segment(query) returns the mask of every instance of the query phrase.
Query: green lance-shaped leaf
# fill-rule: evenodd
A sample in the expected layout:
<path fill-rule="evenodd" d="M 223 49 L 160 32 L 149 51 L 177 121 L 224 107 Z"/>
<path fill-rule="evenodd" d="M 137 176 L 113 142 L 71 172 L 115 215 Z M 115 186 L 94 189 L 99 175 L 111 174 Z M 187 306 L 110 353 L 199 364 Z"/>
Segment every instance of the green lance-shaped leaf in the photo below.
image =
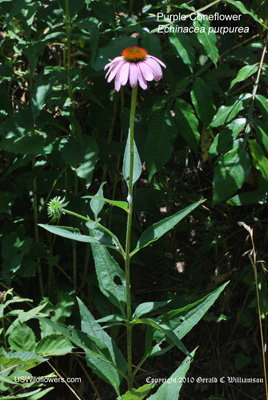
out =
<path fill-rule="evenodd" d="M 109 301 L 121 310 L 122 315 L 125 315 L 126 293 L 126 289 L 125 274 L 113 258 L 105 247 L 98 244 L 92 244 L 92 251 L 95 263 L 96 272 L 99 284 L 100 289 L 105 296 L 109 299 Z"/>
<path fill-rule="evenodd" d="M 136 246 L 134 250 L 132 251 L 131 256 L 132 256 L 141 249 L 147 246 L 151 243 L 157 240 L 166 233 L 170 230 L 186 216 L 191 212 L 206 200 L 201 200 L 193 204 L 178 212 L 172 216 L 166 218 L 154 224 L 150 227 L 143 233 L 138 241 Z"/>
<path fill-rule="evenodd" d="M 178 54 L 182 60 L 189 68 L 192 74 L 195 60 L 195 51 L 193 47 L 192 46 L 189 36 L 183 33 L 171 33 L 173 32 L 169 33 L 169 39 L 170 43 L 174 46 Z"/>
<path fill-rule="evenodd" d="M 235 191 L 241 188 L 250 172 L 250 159 L 245 147 L 246 145 L 243 139 L 237 139 L 234 143 L 234 147 L 223 156 L 219 160 L 214 172 L 213 187 L 213 203 L 215 204 L 233 195 Z"/>
<path fill-rule="evenodd" d="M 124 201 L 118 201 L 107 199 L 102 197 L 98 197 L 97 195 L 95 196 L 84 196 L 81 198 L 89 198 L 97 200 L 100 202 L 107 203 L 113 206 L 115 206 L 122 209 L 127 212 L 129 212 L 128 207 L 128 203 Z"/>
<path fill-rule="evenodd" d="M 145 147 L 146 157 L 146 163 L 149 174 L 149 182 L 155 173 L 162 168 L 164 164 L 168 161 L 172 153 L 173 149 L 173 144 L 177 131 L 172 125 L 172 119 L 163 112 L 159 115 L 155 116 L 151 119 L 148 125 L 148 135 L 146 139 Z"/>
<path fill-rule="evenodd" d="M 127 368 L 127 364 L 121 352 L 111 338 L 98 323 L 84 304 L 78 297 L 77 299 L 78 303 L 81 317 L 81 327 L 82 331 L 87 333 L 93 335 L 97 334 L 98 338 L 102 340 L 106 344 L 107 348 L 110 353 L 111 358 L 116 366 L 124 373 L 126 372 Z M 103 380 L 113 386 L 117 394 L 120 395 L 119 387 L 123 376 L 118 373 L 118 372 L 111 364 L 99 359 L 91 353 L 87 352 L 86 355 L 86 360 L 88 365 L 93 371 L 93 372 Z"/>
<path fill-rule="evenodd" d="M 182 99 L 179 99 L 175 105 L 175 116 L 177 124 L 179 128 L 179 132 L 187 142 L 191 149 L 197 151 L 199 147 L 200 135 L 198 128 L 199 122 L 191 105 Z"/>
<path fill-rule="evenodd" d="M 191 98 L 197 115 L 206 128 L 210 123 L 215 113 L 215 108 L 213 99 L 212 92 L 209 85 L 204 82 L 200 77 L 197 77 L 194 82 L 193 87 L 191 93 Z"/>
<path fill-rule="evenodd" d="M 177 400 L 179 397 L 179 393 L 183 383 L 183 379 L 188 371 L 190 366 L 191 361 L 192 361 L 196 351 L 196 349 L 189 355 L 191 356 L 186 357 L 182 363 L 178 368 L 159 388 L 156 393 L 150 396 L 147 400 Z"/>
<path fill-rule="evenodd" d="M 253 140 L 249 140 L 249 145 L 252 158 L 254 166 L 260 171 L 262 175 L 265 180 L 268 180 L 268 160 L 264 153 L 264 152 L 261 147 L 257 142 Z"/>
<path fill-rule="evenodd" d="M 252 94 L 246 93 L 244 94 L 240 94 L 242 95 L 232 97 L 226 106 L 222 106 L 219 108 L 210 125 L 212 127 L 217 127 L 221 125 L 224 125 L 231 121 L 234 117 L 236 117 L 239 112 L 244 109 L 249 102 L 252 97 Z"/>
<path fill-rule="evenodd" d="M 161 307 L 163 307 L 167 305 L 172 301 L 170 300 L 166 300 L 168 301 L 154 302 L 147 302 L 139 305 L 136 309 L 133 315 L 133 318 L 137 318 L 143 315 L 151 312 Z"/>
<path fill-rule="evenodd" d="M 192 304 L 190 304 L 182 308 L 175 310 L 170 311 L 157 318 L 164 322 L 174 333 L 180 341 L 201 319 L 208 310 L 214 303 L 225 288 L 229 282 L 226 282 L 218 288 L 208 295 Z M 175 344 L 168 341 L 169 346 L 161 347 L 162 342 L 166 340 L 165 334 L 159 331 L 153 332 L 148 332 L 147 337 L 147 356 L 157 356 L 165 353 L 171 349 Z M 149 352 L 149 347 L 153 340 L 158 344 L 153 347 Z"/>
<path fill-rule="evenodd" d="M 141 400 L 145 398 L 153 388 L 153 384 L 146 384 L 136 389 L 131 389 L 131 390 L 126 392 L 120 399 L 121 400 Z"/>
<path fill-rule="evenodd" d="M 30 351 L 28 352 L 33 352 L 36 346 L 35 337 L 33 330 L 25 324 L 21 323 L 17 324 L 16 328 L 12 330 L 8 338 L 9 345 L 11 346 L 12 350 L 25 352 Z"/>
<path fill-rule="evenodd" d="M 131 321 L 131 324 L 142 324 L 150 326 L 161 332 L 172 344 L 177 346 L 185 355 L 189 355 L 190 353 L 181 341 L 176 333 L 165 323 L 155 318 L 138 318 Z"/>
<path fill-rule="evenodd" d="M 211 28 L 210 22 L 206 19 L 204 18 L 200 20 L 196 19 L 195 19 L 193 23 L 194 27 L 198 28 L 197 35 L 198 40 L 203 46 L 207 54 L 207 55 L 213 62 L 216 66 L 219 55 L 217 45 L 217 37 L 216 35 Z"/>
<path fill-rule="evenodd" d="M 60 226 L 56 226 L 43 224 L 39 224 L 39 226 L 43 228 L 52 233 L 65 238 L 70 239 L 81 242 L 88 243 L 99 243 L 99 241 L 93 237 L 85 235 L 80 234 L 79 230 L 76 228 Z"/>
<path fill-rule="evenodd" d="M 129 132 L 125 150 L 123 164 L 123 174 L 124 178 L 127 183 L 127 185 L 129 185 L 130 165 L 130 134 Z M 142 167 L 138 151 L 136 145 L 134 140 L 134 158 L 133 173 L 133 177 L 132 182 L 134 187 L 135 182 L 139 179 L 140 176 L 142 171 Z"/>
<path fill-rule="evenodd" d="M 48 389 L 46 389 L 43 391 L 41 391 L 40 387 L 39 389 L 25 393 L 21 393 L 17 395 L 10 395 L 1 397 L 1 400 L 9 400 L 16 399 L 27 398 L 27 400 L 36 400 L 44 396 L 39 397 L 35 397 L 42 393 L 45 394 L 51 390 L 53 389 L 53 387 Z M 11 383 L 10 381 L 6 380 L 4 381 Z M 14 382 L 12 382 L 12 384 L 17 384 Z M 0 378 L 2 381 L 3 379 Z M 19 382 L 18 384 L 20 384 Z"/>
<path fill-rule="evenodd" d="M 233 79 L 230 85 L 229 90 L 230 91 L 235 84 L 239 82 L 243 82 L 244 81 L 252 75 L 258 70 L 258 66 L 254 65 L 246 65 L 240 69 L 235 79 Z"/>
<path fill-rule="evenodd" d="M 268 124 L 265 122 L 264 121 L 255 119 L 254 121 L 253 119 L 253 124 L 256 134 L 256 136 L 258 140 L 264 147 L 267 152 L 268 152 Z"/>
<path fill-rule="evenodd" d="M 96 192 L 96 196 L 94 196 L 90 202 L 90 207 L 94 214 L 95 220 L 97 220 L 98 215 L 101 211 L 104 205 L 104 203 L 103 202 L 98 200 L 97 198 L 103 198 L 103 186 L 104 186 L 106 182 L 102 182 L 104 183 L 101 183 L 100 187 L 97 193 Z"/>
<path fill-rule="evenodd" d="M 268 121 L 268 101 L 267 97 L 258 94 L 257 96 L 256 94 L 256 100 L 257 104 L 261 111 L 264 119 L 267 121 Z"/>
<path fill-rule="evenodd" d="M 223 0 L 224 3 L 228 3 L 233 5 L 243 14 L 249 15 L 258 23 L 267 29 L 267 27 L 257 16 L 254 12 L 247 10 L 247 9 L 241 1 L 233 0 Z"/>

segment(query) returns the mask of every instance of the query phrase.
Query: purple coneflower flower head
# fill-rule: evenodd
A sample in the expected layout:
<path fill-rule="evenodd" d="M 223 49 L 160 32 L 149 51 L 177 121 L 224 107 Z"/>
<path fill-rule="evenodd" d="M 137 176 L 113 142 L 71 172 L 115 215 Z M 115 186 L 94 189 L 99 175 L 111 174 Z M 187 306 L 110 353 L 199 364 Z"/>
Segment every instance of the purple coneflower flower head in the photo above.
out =
<path fill-rule="evenodd" d="M 125 86 L 128 80 L 132 88 L 136 86 L 138 82 L 142 89 L 147 89 L 147 81 L 153 81 L 151 80 L 159 81 L 162 77 L 162 71 L 161 66 L 166 68 L 165 64 L 157 58 L 148 54 L 147 51 L 139 47 L 134 46 L 125 49 L 121 54 L 121 56 L 115 58 L 103 68 L 104 70 L 108 69 L 106 76 L 108 82 L 111 82 L 115 77 L 115 87 L 116 91 L 119 91 L 121 86 Z"/>

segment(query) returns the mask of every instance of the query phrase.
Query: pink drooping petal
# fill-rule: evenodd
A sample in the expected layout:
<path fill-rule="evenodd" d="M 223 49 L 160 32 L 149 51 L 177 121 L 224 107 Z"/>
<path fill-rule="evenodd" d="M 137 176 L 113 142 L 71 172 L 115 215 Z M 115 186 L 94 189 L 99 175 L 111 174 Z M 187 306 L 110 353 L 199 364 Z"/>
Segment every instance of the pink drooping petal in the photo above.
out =
<path fill-rule="evenodd" d="M 120 81 L 122 86 L 123 86 L 127 83 L 129 76 L 129 67 L 130 63 L 129 62 L 125 62 L 122 67 L 120 71 Z"/>
<path fill-rule="evenodd" d="M 162 61 L 155 57 L 150 55 L 147 55 L 146 58 L 149 58 L 150 60 L 150 58 L 155 60 L 156 61 L 165 68 L 166 68 L 166 66 Z"/>
<path fill-rule="evenodd" d="M 105 65 L 104 70 L 105 70 L 109 67 L 111 66 L 118 61 L 123 61 L 124 59 L 125 58 L 121 56 L 117 56 L 119 57 L 114 58 L 111 62 Z"/>
<path fill-rule="evenodd" d="M 121 69 L 123 68 L 124 64 L 125 63 L 122 63 L 119 68 L 116 74 L 115 79 L 115 87 L 116 91 L 119 91 L 121 86 Z"/>
<path fill-rule="evenodd" d="M 109 76 L 108 77 L 107 81 L 110 82 L 111 82 L 116 75 L 119 69 L 123 66 L 124 62 L 122 61 L 120 62 L 119 62 L 113 67 L 115 68 L 112 68 Z"/>
<path fill-rule="evenodd" d="M 136 86 L 137 85 L 138 73 L 137 67 L 136 63 L 130 63 L 129 76 L 129 81 L 132 88 Z"/>
<path fill-rule="evenodd" d="M 162 77 L 162 70 L 160 66 L 155 60 L 151 59 L 147 59 L 143 61 L 147 66 L 151 68 L 152 72 L 153 72 L 154 78 L 155 81 L 159 81 Z"/>
<path fill-rule="evenodd" d="M 150 81 L 151 81 L 155 78 L 154 77 L 152 70 L 148 65 L 143 62 L 145 61 L 142 61 L 138 64 L 143 76 L 145 80 Z"/>
<path fill-rule="evenodd" d="M 138 80 L 141 87 L 141 88 L 145 90 L 146 88 L 147 90 L 147 85 L 146 81 L 143 76 L 142 72 L 139 65 L 137 63 Z"/>
<path fill-rule="evenodd" d="M 114 71 L 114 70 L 118 65 L 122 63 L 122 61 L 116 61 L 118 62 L 113 63 L 109 68 L 105 76 L 105 78 L 107 78 L 109 74 L 113 71 Z"/>

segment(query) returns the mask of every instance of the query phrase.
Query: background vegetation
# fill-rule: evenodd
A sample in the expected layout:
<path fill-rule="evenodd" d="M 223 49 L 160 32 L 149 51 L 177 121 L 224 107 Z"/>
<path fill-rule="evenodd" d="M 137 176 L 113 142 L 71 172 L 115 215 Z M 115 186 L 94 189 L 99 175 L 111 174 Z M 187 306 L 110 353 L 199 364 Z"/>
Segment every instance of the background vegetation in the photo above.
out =
<path fill-rule="evenodd" d="M 1 0 L 0 5 L 1 36 L 0 95 L 0 157 L 1 263 L 1 291 L 11 288 L 21 297 L 32 299 L 35 306 L 45 299 L 49 301 L 52 319 L 76 326 L 78 320 L 75 296 L 79 296 L 95 315 L 101 317 L 113 312 L 98 288 L 90 246 L 61 239 L 39 228 L 38 223 L 48 223 L 46 206 L 51 197 L 60 196 L 69 201 L 68 209 L 90 216 L 89 200 L 81 197 L 95 194 L 102 182 L 105 197 L 125 201 L 127 191 L 120 174 L 129 118 L 130 89 L 127 85 L 119 94 L 104 79 L 104 65 L 127 47 L 137 44 L 166 63 L 164 78 L 158 83 L 153 82 L 146 91 L 139 89 L 135 131 L 136 142 L 143 164 L 142 178 L 136 190 L 133 242 L 147 226 L 204 197 L 208 200 L 159 243 L 154 244 L 133 260 L 132 273 L 132 288 L 135 304 L 143 301 L 175 299 L 180 306 L 194 301 L 227 280 L 231 281 L 217 303 L 186 339 L 186 346 L 200 345 L 188 376 L 210 376 L 263 377 L 254 275 L 249 259 L 241 255 L 252 247 L 243 227 L 237 221 L 243 221 L 254 229 L 255 245 L 259 260 L 265 260 L 267 249 L 268 113 L 267 90 L 267 24 L 268 6 L 266 1 L 208 1 L 137 1 L 43 0 Z M 212 21 L 211 26 L 249 27 L 249 33 L 206 34 L 202 33 L 158 33 L 159 23 L 169 26 L 168 21 L 157 21 L 157 12 L 188 15 L 197 9 L 204 14 L 242 15 L 240 21 Z M 240 384 L 186 384 L 181 391 L 182 399 L 264 399 L 264 385 Z M 113 399 L 110 389 L 99 383 L 98 378 L 88 370 L 89 378 L 85 379 L 85 365 L 76 355 L 53 359 L 53 366 L 64 376 L 83 376 L 81 385 L 74 388 L 82 398 L 95 398 L 96 387 L 103 399 Z M 175 352 L 144 365 L 144 375 L 140 374 L 138 384 L 143 385 L 147 376 L 167 377 L 181 361 L 180 355 Z M 106 207 L 102 212 L 106 225 L 124 242 L 126 217 L 119 209 Z M 262 263 L 257 265 L 262 318 L 264 322 L 267 312 L 267 276 Z M 70 398 L 74 396 L 65 385 L 57 385 L 52 395 L 56 398 Z M 69 216 L 63 215 L 59 224 L 77 227 L 84 233 L 85 227 Z M 125 336 L 116 328 L 112 328 L 112 336 L 124 346 Z M 140 351 L 138 338 L 145 334 L 137 328 L 133 363 Z M 209 22 L 193 22 L 188 19 L 177 26 L 209 26 Z M 45 363 L 35 375 L 52 373 L 52 367 Z M 0 388 L 5 396 L 7 389 L 2 381 Z M 264 339 L 267 344 L 267 326 Z"/>

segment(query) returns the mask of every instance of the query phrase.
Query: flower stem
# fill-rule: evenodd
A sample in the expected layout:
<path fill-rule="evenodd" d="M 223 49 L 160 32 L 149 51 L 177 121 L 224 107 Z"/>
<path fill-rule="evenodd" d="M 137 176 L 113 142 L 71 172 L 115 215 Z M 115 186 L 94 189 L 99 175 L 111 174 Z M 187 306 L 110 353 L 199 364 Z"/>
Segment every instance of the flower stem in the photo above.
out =
<path fill-rule="evenodd" d="M 130 126 L 129 130 L 130 140 L 130 155 L 128 189 L 128 204 L 129 210 L 127 222 L 126 242 L 125 253 L 125 264 L 126 286 L 127 317 L 126 327 L 127 329 L 127 351 L 128 373 L 128 389 L 131 390 L 133 382 L 132 367 L 132 336 L 131 315 L 131 296 L 130 273 L 130 248 L 131 234 L 132 224 L 133 202 L 133 180 L 134 158 L 134 127 L 138 85 L 132 89 L 131 107 L 130 114 Z"/>
<path fill-rule="evenodd" d="M 88 222 L 95 222 L 97 227 L 98 227 L 103 231 L 110 235 L 114 240 L 117 246 L 117 250 L 121 253 L 124 259 L 125 259 L 125 254 L 124 250 L 117 237 L 108 229 L 98 222 L 94 221 L 93 220 L 89 218 L 79 214 L 71 211 L 67 209 L 64 208 L 60 211 L 63 213 L 69 214 L 70 215 L 84 220 Z"/>

